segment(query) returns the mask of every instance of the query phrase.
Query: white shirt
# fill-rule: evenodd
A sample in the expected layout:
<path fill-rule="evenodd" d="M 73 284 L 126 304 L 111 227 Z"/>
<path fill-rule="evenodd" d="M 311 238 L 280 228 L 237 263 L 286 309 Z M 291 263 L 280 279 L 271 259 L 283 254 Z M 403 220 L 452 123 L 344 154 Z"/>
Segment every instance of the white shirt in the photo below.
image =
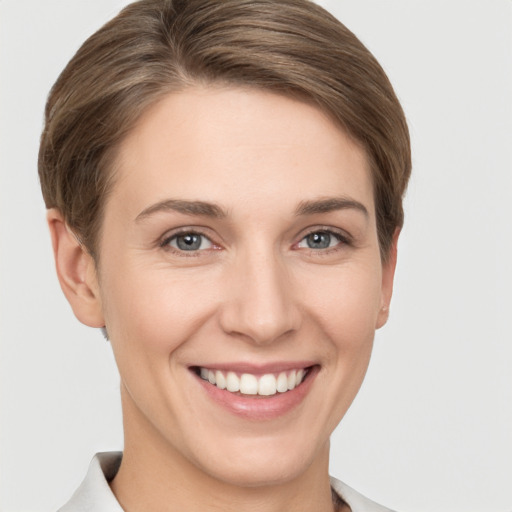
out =
<path fill-rule="evenodd" d="M 122 452 L 105 452 L 96 454 L 90 464 L 86 477 L 68 502 L 57 512 L 124 512 L 111 490 L 108 482 L 112 480 L 118 471 L 121 462 Z M 331 486 L 335 491 L 349 506 L 352 512 L 393 512 L 389 509 L 381 506 L 363 496 L 342 482 L 331 477 Z"/>

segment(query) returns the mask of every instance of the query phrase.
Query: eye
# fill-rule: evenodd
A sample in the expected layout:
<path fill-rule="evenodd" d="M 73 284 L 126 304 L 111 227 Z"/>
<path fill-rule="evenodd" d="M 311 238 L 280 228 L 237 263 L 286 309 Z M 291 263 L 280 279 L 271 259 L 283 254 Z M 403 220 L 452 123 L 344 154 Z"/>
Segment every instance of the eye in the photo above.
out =
<path fill-rule="evenodd" d="M 341 236 L 332 232 L 323 230 L 310 233 L 306 236 L 296 245 L 300 248 L 319 249 L 327 249 L 335 246 L 344 241 Z"/>
<path fill-rule="evenodd" d="M 213 248 L 213 243 L 204 235 L 192 232 L 187 232 L 174 235 L 164 241 L 163 246 L 169 246 L 180 251 L 189 251 L 187 252 L 209 249 Z"/>

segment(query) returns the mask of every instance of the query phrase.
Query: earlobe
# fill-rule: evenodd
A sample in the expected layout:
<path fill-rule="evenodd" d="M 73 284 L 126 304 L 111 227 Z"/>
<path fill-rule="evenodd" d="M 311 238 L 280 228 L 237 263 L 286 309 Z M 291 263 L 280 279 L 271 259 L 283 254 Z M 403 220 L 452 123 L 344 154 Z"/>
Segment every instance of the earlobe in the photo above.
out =
<path fill-rule="evenodd" d="M 394 233 L 392 242 L 387 260 L 383 263 L 382 268 L 381 304 L 377 319 L 376 329 L 378 329 L 385 325 L 389 316 L 389 309 L 393 291 L 394 278 L 397 260 L 397 247 L 400 230 L 398 227 Z"/>
<path fill-rule="evenodd" d="M 56 209 L 50 209 L 47 213 L 47 220 L 51 236 L 57 274 L 62 289 L 78 320 L 84 324 L 93 327 L 103 327 L 105 323 L 103 315 L 95 264 L 92 257 L 67 225 L 61 213 Z"/>

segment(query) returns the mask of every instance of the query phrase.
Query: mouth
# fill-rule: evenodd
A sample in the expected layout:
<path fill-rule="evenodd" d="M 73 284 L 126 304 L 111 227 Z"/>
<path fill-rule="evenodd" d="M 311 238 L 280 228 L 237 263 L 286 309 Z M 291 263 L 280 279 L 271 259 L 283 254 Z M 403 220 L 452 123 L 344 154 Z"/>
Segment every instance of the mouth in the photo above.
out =
<path fill-rule="evenodd" d="M 193 371 L 203 380 L 216 387 L 221 390 L 240 395 L 269 397 L 278 394 L 283 394 L 293 390 L 298 386 L 306 379 L 312 368 L 310 367 L 292 369 L 275 373 L 265 373 L 260 375 L 252 373 L 239 373 L 235 371 L 227 371 L 218 369 L 202 367 L 193 367 Z"/>
<path fill-rule="evenodd" d="M 291 363 L 285 364 L 270 365 L 263 368 L 257 368 L 253 366 L 244 364 L 228 365 L 222 367 L 194 366 L 188 368 L 204 392 L 204 396 L 210 403 L 214 403 L 231 413 L 245 420 L 255 421 L 270 420 L 285 416 L 292 411 L 297 409 L 305 400 L 313 386 L 314 381 L 320 370 L 320 365 L 309 363 Z"/>

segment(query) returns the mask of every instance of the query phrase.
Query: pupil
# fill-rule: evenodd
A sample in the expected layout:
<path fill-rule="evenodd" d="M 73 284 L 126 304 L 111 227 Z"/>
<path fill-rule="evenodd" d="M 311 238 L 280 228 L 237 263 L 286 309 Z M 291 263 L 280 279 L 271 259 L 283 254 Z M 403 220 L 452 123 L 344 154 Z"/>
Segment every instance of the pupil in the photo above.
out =
<path fill-rule="evenodd" d="M 308 247 L 317 249 L 319 248 L 323 249 L 324 248 L 328 248 L 330 244 L 330 234 L 323 232 L 311 233 L 307 238 Z"/>
<path fill-rule="evenodd" d="M 183 235 L 177 238 L 177 244 L 180 249 L 187 251 L 199 249 L 201 245 L 201 238 L 199 235 L 191 234 L 186 234 L 188 235 Z"/>

